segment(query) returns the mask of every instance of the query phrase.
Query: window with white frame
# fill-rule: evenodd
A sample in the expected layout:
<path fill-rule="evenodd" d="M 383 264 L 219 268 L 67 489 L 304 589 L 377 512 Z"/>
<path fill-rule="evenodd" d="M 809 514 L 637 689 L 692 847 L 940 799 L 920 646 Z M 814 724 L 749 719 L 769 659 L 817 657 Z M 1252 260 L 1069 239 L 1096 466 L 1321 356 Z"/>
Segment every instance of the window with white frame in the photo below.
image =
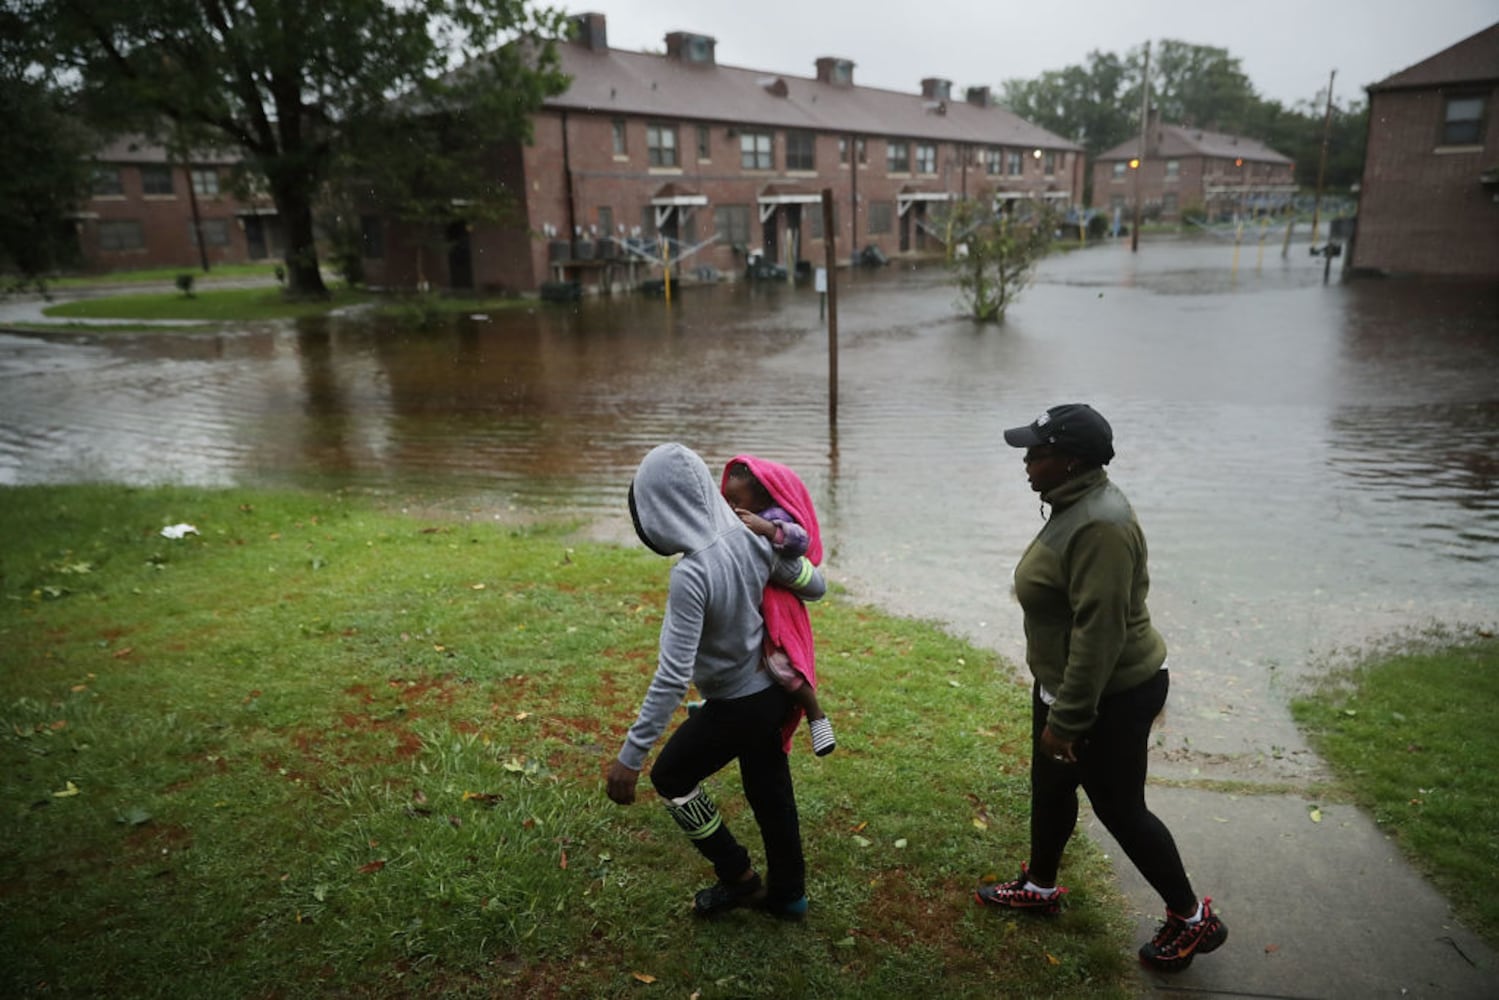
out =
<path fill-rule="evenodd" d="M 1165 179 L 1172 180 L 1178 179 L 1180 170 L 1180 161 L 1176 159 L 1168 159 L 1165 163 Z"/>
<path fill-rule="evenodd" d="M 1125 178 L 1127 167 L 1125 161 L 1119 161 L 1112 164 L 1112 178 L 1117 180 Z"/>
<path fill-rule="evenodd" d="M 1053 176 L 1056 171 L 1056 153 L 1052 151 L 1046 151 L 1043 157 L 1043 173 L 1047 176 Z"/>
<path fill-rule="evenodd" d="M 1021 176 L 1023 173 L 1023 156 L 1020 150 L 1010 150 L 1006 152 L 1007 172 L 1009 176 Z"/>
<path fill-rule="evenodd" d="M 786 134 L 786 170 L 815 171 L 815 135 L 811 131 L 788 130 Z"/>
<path fill-rule="evenodd" d="M 172 172 L 170 166 L 166 164 L 142 164 L 139 168 L 142 184 L 143 194 L 147 196 L 169 196 L 174 194 L 174 188 Z"/>
<path fill-rule="evenodd" d="M 122 172 L 117 166 L 96 166 L 92 172 L 91 189 L 94 197 L 119 197 L 124 195 Z"/>
<path fill-rule="evenodd" d="M 740 134 L 741 168 L 747 170 L 774 170 L 773 153 L 773 138 L 770 132 L 744 132 Z"/>
<path fill-rule="evenodd" d="M 612 149 L 613 155 L 617 157 L 627 156 L 626 131 L 626 124 L 623 118 L 614 118 L 611 123 Z"/>
<path fill-rule="evenodd" d="M 915 169 L 918 174 L 936 174 L 936 145 L 927 143 L 916 143 L 915 148 Z"/>
<path fill-rule="evenodd" d="M 125 251 L 143 249 L 145 245 L 143 228 L 140 222 L 135 220 L 102 220 L 98 226 L 99 247 L 103 251 Z"/>
<path fill-rule="evenodd" d="M 677 132 L 676 126 L 657 123 L 649 123 L 646 129 L 648 164 L 653 167 L 678 167 Z"/>
<path fill-rule="evenodd" d="M 733 246 L 748 247 L 750 238 L 750 209 L 748 205 L 719 205 L 714 207 L 714 226 L 720 242 Z"/>
<path fill-rule="evenodd" d="M 200 219 L 196 227 L 190 221 L 189 226 L 190 239 L 195 247 L 198 242 L 198 235 L 201 231 L 202 242 L 205 247 L 224 247 L 230 245 L 230 237 L 227 219 L 219 218 Z"/>
<path fill-rule="evenodd" d="M 699 161 L 707 161 L 711 159 L 710 130 L 708 126 L 700 125 L 696 127 L 697 145 L 697 157 Z"/>
<path fill-rule="evenodd" d="M 887 173 L 894 174 L 910 173 L 910 144 L 904 141 L 887 140 Z"/>
<path fill-rule="evenodd" d="M 986 148 L 984 152 L 984 163 L 986 175 L 997 176 L 1002 175 L 1004 151 L 999 148 Z"/>
<path fill-rule="evenodd" d="M 220 191 L 218 170 L 208 166 L 207 168 L 192 168 L 191 173 L 193 192 L 199 196 L 217 196 Z"/>

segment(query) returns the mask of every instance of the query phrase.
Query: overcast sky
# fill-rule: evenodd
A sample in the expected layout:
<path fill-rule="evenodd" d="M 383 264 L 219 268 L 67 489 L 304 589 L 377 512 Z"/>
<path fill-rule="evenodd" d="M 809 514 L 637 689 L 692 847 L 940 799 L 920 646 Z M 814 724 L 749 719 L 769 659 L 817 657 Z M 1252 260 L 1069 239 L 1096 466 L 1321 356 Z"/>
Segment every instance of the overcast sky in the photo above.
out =
<path fill-rule="evenodd" d="M 1053 0 L 917 0 L 899 4 L 845 0 L 551 0 L 569 13 L 605 13 L 610 46 L 621 49 L 662 51 L 665 34 L 679 30 L 711 35 L 719 64 L 812 77 L 818 56 L 852 59 L 856 84 L 918 93 L 920 80 L 929 76 L 952 80 L 955 94 L 968 86 L 993 85 L 1085 62 L 1090 50 L 1123 54 L 1144 42 L 1170 38 L 1229 50 L 1261 96 L 1292 106 L 1301 101 L 1320 101 L 1331 71 L 1337 71 L 1333 94 L 1339 105 L 1365 98 L 1363 87 L 1393 74 L 1499 21 L 1499 3 L 1489 0 L 1074 0 L 1070 3 Z"/>

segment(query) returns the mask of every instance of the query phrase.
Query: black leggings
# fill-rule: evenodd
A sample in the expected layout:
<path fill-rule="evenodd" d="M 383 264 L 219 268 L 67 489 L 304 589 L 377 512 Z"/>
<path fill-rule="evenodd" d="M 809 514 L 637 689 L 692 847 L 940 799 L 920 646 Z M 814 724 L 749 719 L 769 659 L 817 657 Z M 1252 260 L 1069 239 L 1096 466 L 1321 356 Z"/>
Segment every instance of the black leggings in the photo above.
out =
<path fill-rule="evenodd" d="M 687 796 L 705 779 L 738 758 L 744 792 L 761 833 L 766 858 L 767 894 L 771 902 L 791 902 L 805 894 L 805 868 L 794 789 L 781 729 L 792 704 L 788 693 L 776 684 L 754 695 L 728 700 L 710 699 L 676 729 L 662 749 L 649 775 L 658 793 L 668 800 Z M 723 824 L 711 835 L 692 842 L 713 865 L 719 880 L 732 881 L 752 867 L 748 853 Z"/>
<path fill-rule="evenodd" d="M 1033 694 L 1033 755 L 1031 769 L 1031 878 L 1039 884 L 1054 884 L 1063 851 L 1075 828 L 1078 814 L 1077 787 L 1083 787 L 1098 818 L 1172 912 L 1190 916 L 1198 904 L 1169 829 L 1147 808 L 1144 795 L 1150 726 L 1165 704 L 1169 685 L 1168 671 L 1161 670 L 1149 681 L 1101 699 L 1093 728 L 1073 746 L 1077 764 L 1056 761 L 1040 749 L 1039 738 L 1049 713 L 1036 688 Z"/>

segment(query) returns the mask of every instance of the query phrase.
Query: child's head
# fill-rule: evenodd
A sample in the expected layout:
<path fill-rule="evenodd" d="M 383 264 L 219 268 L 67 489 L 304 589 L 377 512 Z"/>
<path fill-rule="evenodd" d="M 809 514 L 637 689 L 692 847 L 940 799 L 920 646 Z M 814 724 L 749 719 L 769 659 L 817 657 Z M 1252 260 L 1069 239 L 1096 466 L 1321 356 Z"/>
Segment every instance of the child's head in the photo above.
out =
<path fill-rule="evenodd" d="M 773 498 L 745 463 L 740 462 L 732 465 L 728 473 L 724 488 L 724 497 L 732 507 L 758 512 L 773 505 Z"/>

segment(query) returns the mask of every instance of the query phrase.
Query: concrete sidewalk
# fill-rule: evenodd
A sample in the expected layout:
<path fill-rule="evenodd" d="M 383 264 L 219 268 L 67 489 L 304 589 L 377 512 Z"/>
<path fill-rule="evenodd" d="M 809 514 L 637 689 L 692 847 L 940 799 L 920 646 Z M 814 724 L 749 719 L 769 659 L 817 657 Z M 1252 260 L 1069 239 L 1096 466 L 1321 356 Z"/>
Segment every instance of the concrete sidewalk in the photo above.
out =
<path fill-rule="evenodd" d="M 1355 806 L 1319 804 L 1292 794 L 1241 795 L 1153 785 L 1146 790 L 1148 803 L 1174 833 L 1198 894 L 1211 896 L 1230 933 L 1224 946 L 1171 976 L 1141 969 L 1142 994 L 1159 997 L 1219 996 L 1284 1000 L 1366 1000 L 1370 998 L 1493 1000 L 1499 997 L 1499 959 L 1494 950 L 1455 921 L 1446 901 L 1404 860 L 1396 846 Z M 1136 942 L 1147 941 L 1163 917 L 1162 903 L 1095 819 L 1089 819 L 1086 831 L 1109 855 L 1137 922 Z M 1321 822 L 1312 822 L 1310 808 L 1319 806 Z"/>

